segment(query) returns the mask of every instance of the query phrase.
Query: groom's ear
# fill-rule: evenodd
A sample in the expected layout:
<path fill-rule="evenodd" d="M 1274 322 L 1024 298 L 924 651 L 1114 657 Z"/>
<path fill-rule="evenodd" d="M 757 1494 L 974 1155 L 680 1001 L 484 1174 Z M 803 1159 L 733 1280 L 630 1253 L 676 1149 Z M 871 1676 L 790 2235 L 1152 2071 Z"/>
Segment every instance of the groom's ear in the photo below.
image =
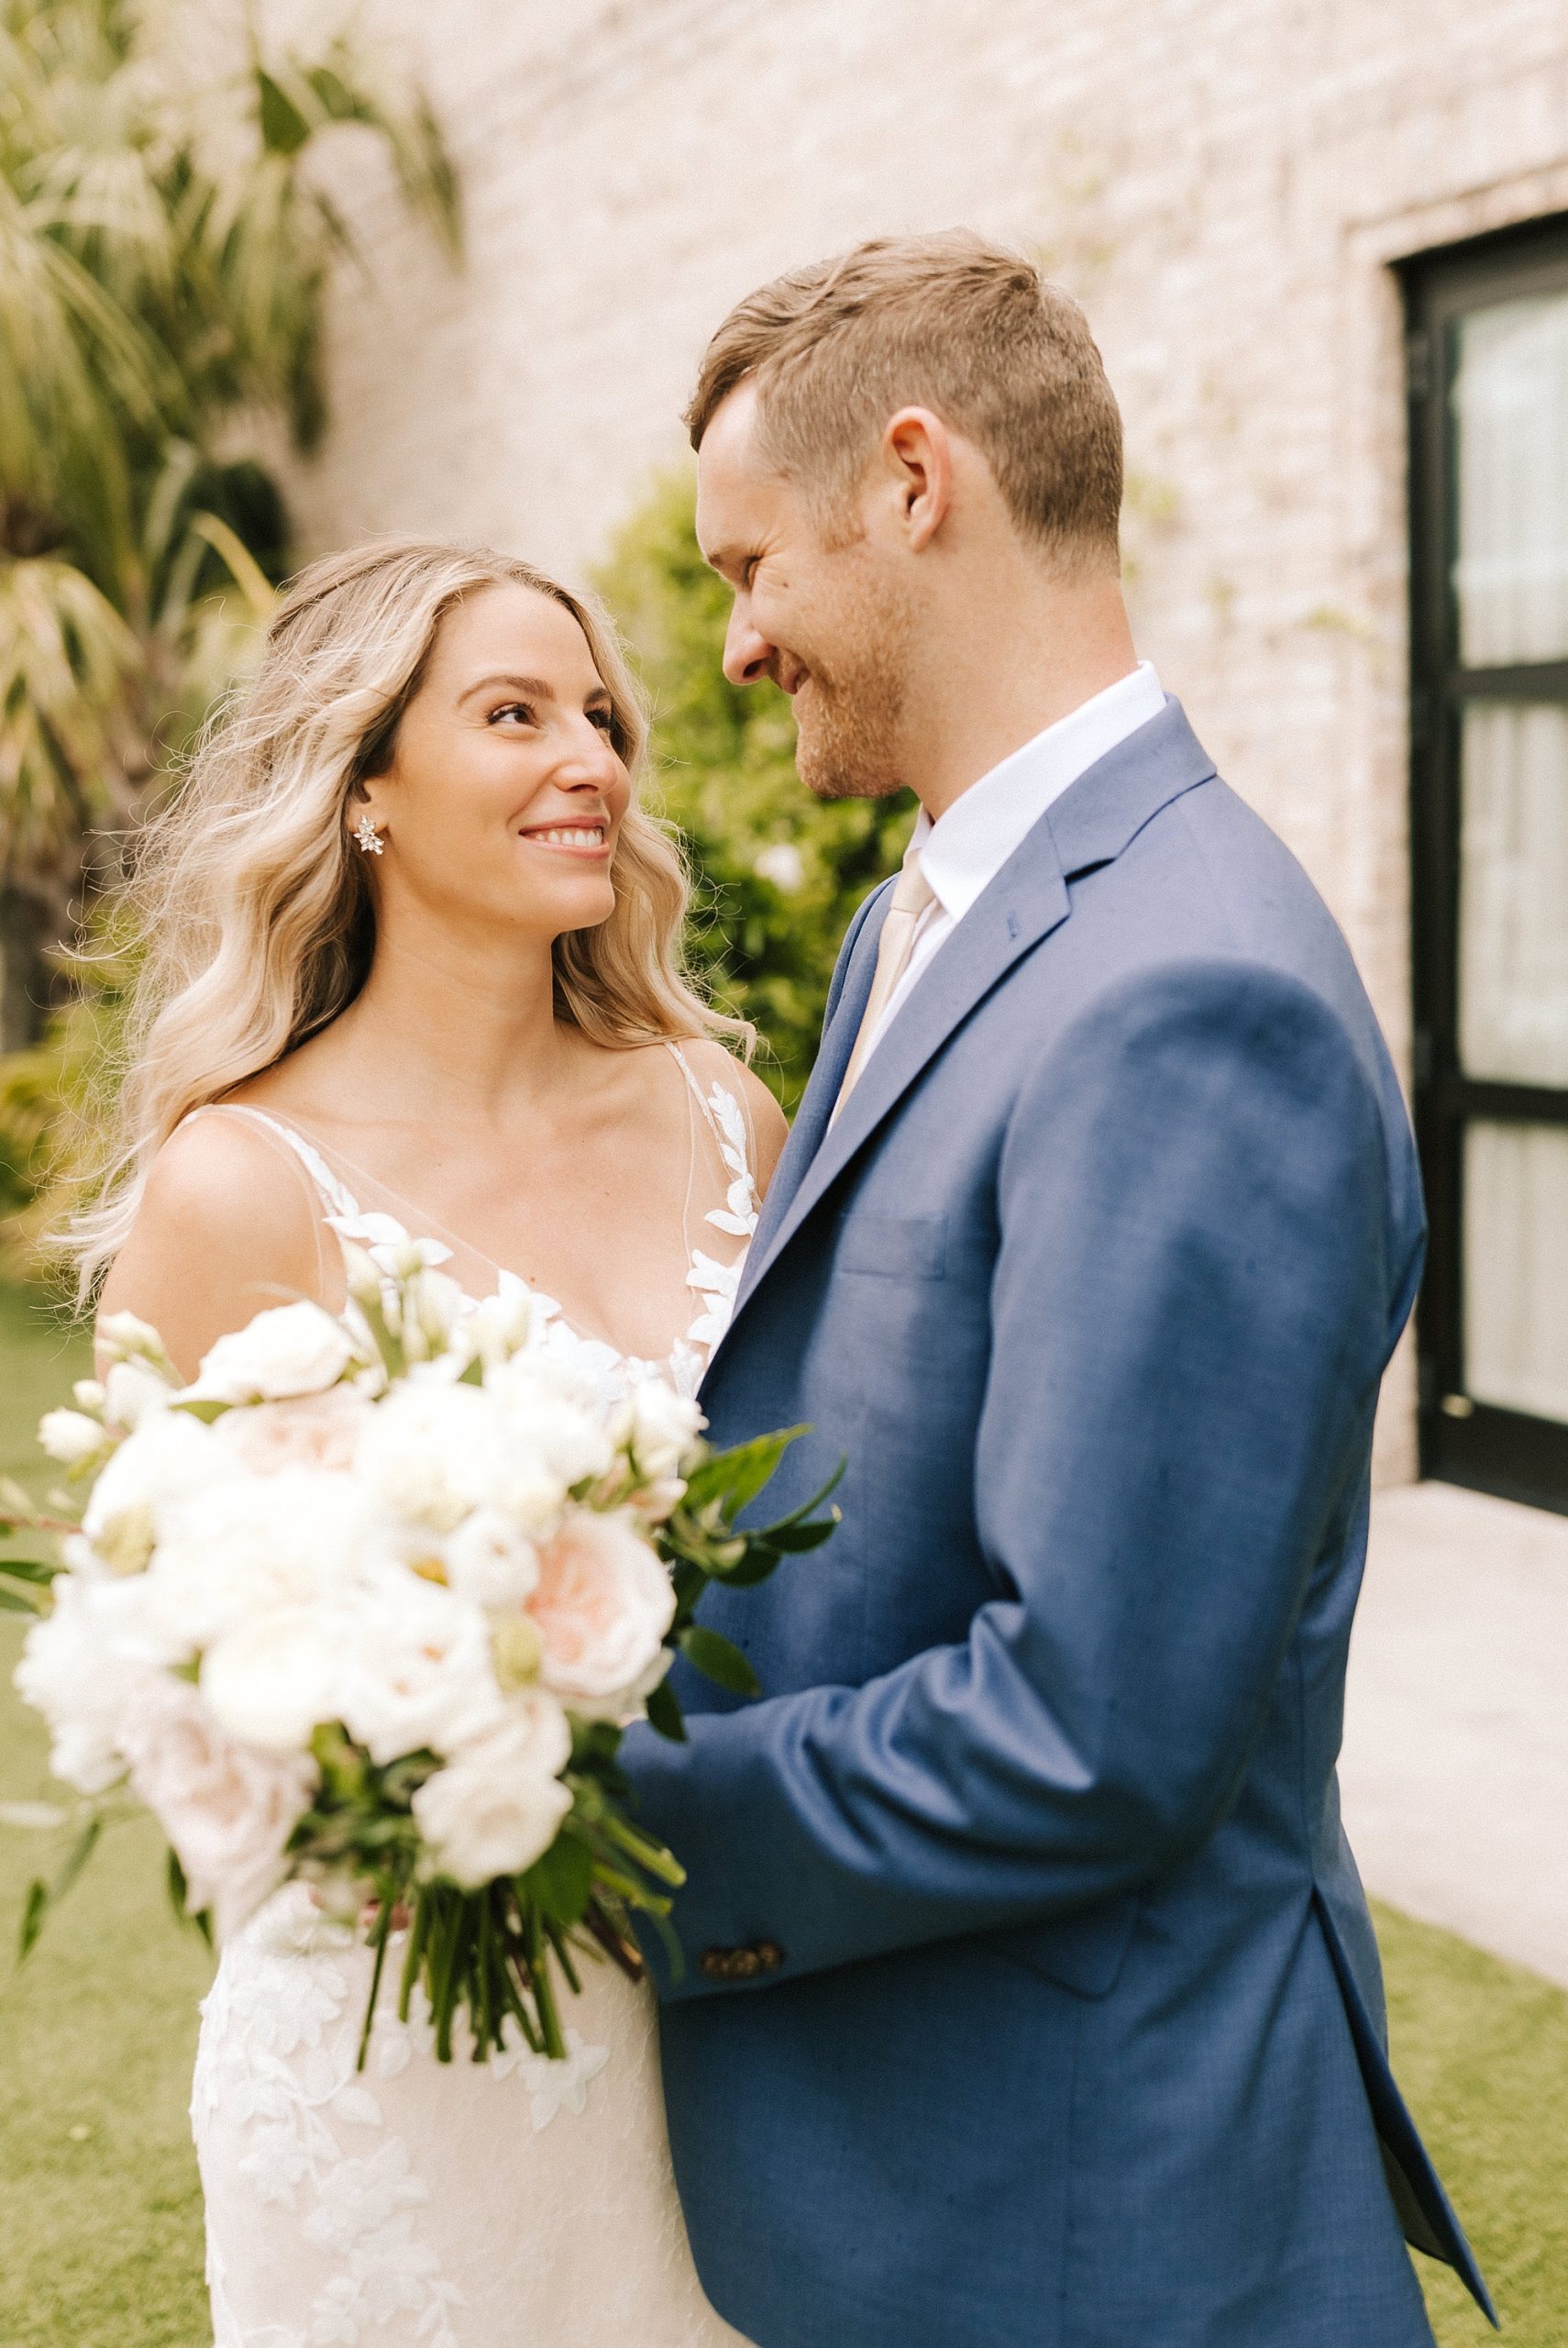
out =
<path fill-rule="evenodd" d="M 885 428 L 880 447 L 885 474 L 896 502 L 896 515 L 910 552 L 921 552 L 935 536 L 951 508 L 954 482 L 954 453 L 951 435 L 944 420 L 927 408 L 908 405 L 893 415 Z"/>

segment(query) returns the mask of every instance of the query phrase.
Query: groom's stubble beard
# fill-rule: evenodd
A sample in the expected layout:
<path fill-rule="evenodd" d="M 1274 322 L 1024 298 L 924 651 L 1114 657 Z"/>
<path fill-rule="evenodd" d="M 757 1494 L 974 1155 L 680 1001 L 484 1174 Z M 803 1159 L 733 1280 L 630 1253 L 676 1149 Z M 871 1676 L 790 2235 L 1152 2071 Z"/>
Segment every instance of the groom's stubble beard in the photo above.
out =
<path fill-rule="evenodd" d="M 811 676 L 797 702 L 797 770 L 807 789 L 821 802 L 890 797 L 904 786 L 900 755 L 907 698 L 908 660 L 914 632 L 912 609 L 907 597 L 886 582 L 873 581 L 858 565 L 859 576 L 845 599 L 846 620 L 834 645 L 831 661 L 819 662 L 801 646 Z"/>

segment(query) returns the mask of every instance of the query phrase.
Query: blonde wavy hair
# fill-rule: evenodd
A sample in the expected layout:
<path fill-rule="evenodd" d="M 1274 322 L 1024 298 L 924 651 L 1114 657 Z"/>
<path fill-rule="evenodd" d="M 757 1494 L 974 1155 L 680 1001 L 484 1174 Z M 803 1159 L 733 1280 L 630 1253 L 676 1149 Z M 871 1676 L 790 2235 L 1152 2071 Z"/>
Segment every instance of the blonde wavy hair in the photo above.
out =
<path fill-rule="evenodd" d="M 375 948 L 374 907 L 364 858 L 352 849 L 345 812 L 359 785 L 389 766 L 403 713 L 418 689 L 442 620 L 464 596 L 498 583 L 518 583 L 561 604 L 579 622 L 612 703 L 612 738 L 635 781 L 613 865 L 614 911 L 602 925 L 561 936 L 553 948 L 556 1017 L 613 1049 L 711 1034 L 750 1049 L 752 1030 L 714 1012 L 694 991 L 680 949 L 690 885 L 677 838 L 639 803 L 635 789 L 646 761 L 648 714 L 608 615 L 524 561 L 486 549 L 398 537 L 318 560 L 293 580 L 270 623 L 259 670 L 209 721 L 175 798 L 145 826 L 118 908 L 139 962 L 117 1067 L 105 1072 L 113 1106 L 94 1117 L 97 1142 L 82 1180 L 92 1203 L 61 1235 L 78 1269 L 78 1303 L 84 1303 L 132 1227 L 152 1158 L 184 1116 L 276 1062 L 344 1011 L 363 986 Z"/>

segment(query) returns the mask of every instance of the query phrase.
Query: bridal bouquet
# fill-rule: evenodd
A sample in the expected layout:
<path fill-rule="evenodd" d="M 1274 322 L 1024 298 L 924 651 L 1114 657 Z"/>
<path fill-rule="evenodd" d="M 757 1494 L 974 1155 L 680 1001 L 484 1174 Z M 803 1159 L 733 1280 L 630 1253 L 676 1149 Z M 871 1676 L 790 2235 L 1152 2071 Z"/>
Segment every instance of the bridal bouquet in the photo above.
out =
<path fill-rule="evenodd" d="M 193 1384 L 182 1384 L 154 1329 L 123 1313 L 100 1326 L 113 1366 L 41 1423 L 43 1447 L 92 1490 L 80 1518 L 34 1512 L 16 1486 L 0 1493 L 0 1519 L 59 1534 L 59 1563 L 0 1561 L 0 1604 L 35 1609 L 16 1685 L 50 1726 L 54 1773 L 88 1800 L 84 1826 L 57 1885 L 34 1884 L 22 1922 L 25 1955 L 50 1902 L 82 1870 L 116 1789 L 152 1811 L 166 1836 L 175 1902 L 219 1938 L 235 1932 L 284 1880 L 306 1881 L 326 1911 L 368 1931 L 375 1963 L 359 2055 L 364 2059 L 390 1946 L 401 1951 L 400 2013 L 422 1987 L 444 2061 L 461 2019 L 480 2060 L 517 2028 L 536 2053 L 565 2054 L 557 1977 L 575 1990 L 580 1956 L 603 1953 L 635 1973 L 635 1917 L 665 1918 L 680 1866 L 635 1824 L 615 1758 L 624 1726 L 640 1717 L 674 1738 L 685 1733 L 665 1675 L 676 1652 L 735 1693 L 757 1692 L 745 1656 L 692 1616 L 709 1580 L 748 1586 L 827 1538 L 837 1517 L 815 1501 L 760 1532 L 734 1523 L 771 1477 L 791 1432 L 719 1454 L 702 1444 L 698 1407 L 653 1381 L 611 1401 L 536 1323 L 523 1286 L 475 1307 L 414 1246 L 351 1257 L 349 1307 L 341 1320 L 304 1301 L 268 1311 L 211 1348 Z"/>

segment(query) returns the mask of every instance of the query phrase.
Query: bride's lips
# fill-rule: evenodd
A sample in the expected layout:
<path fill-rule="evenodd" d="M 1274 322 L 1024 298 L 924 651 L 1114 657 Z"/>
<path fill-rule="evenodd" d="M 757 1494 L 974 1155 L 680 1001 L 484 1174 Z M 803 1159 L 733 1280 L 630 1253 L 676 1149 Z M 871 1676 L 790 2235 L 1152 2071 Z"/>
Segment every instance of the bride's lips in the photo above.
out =
<path fill-rule="evenodd" d="M 554 854 L 586 861 L 601 861 L 609 855 L 609 825 L 602 820 L 591 823 L 555 825 L 525 829 L 517 836 L 526 843 Z"/>

